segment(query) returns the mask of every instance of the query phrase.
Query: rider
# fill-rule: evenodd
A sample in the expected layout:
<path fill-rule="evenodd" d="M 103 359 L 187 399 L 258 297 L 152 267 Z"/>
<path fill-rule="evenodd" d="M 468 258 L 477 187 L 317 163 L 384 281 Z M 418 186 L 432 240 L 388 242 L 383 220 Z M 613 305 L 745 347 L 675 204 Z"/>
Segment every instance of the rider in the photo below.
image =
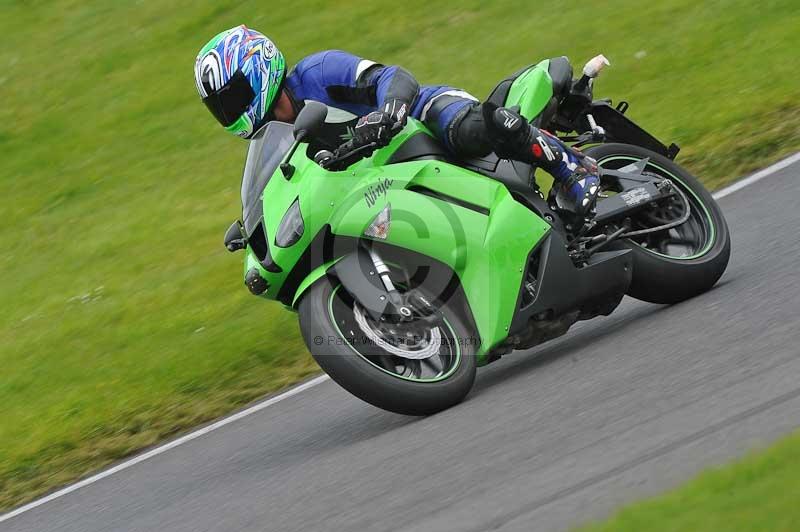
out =
<path fill-rule="evenodd" d="M 195 61 L 195 77 L 198 91 L 204 103 L 225 129 L 243 138 L 249 138 L 270 119 L 292 123 L 306 100 L 315 100 L 361 117 L 354 127 L 354 140 L 359 145 L 373 142 L 385 146 L 410 116 L 426 124 L 451 153 L 459 157 L 479 157 L 494 152 L 501 157 L 538 165 L 551 174 L 559 185 L 556 197 L 561 208 L 583 215 L 593 208 L 600 187 L 594 161 L 562 143 L 554 136 L 531 125 L 512 108 L 499 107 L 489 102 L 482 103 L 465 91 L 446 86 L 421 86 L 408 71 L 398 66 L 385 66 L 336 49 L 306 56 L 287 74 L 283 55 L 265 35 L 241 25 L 218 34 L 202 48 Z"/>

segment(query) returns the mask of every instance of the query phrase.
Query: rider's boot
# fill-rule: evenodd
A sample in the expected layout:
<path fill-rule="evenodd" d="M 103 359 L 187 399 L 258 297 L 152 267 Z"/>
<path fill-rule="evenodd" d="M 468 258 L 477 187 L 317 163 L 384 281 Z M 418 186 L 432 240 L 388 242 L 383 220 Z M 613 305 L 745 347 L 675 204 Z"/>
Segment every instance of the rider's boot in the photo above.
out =
<path fill-rule="evenodd" d="M 564 144 L 554 136 L 529 124 L 526 119 L 519 114 L 519 109 L 498 107 L 490 103 L 483 103 L 484 120 L 490 130 L 495 150 L 498 156 L 535 164 L 551 174 L 557 184 L 555 199 L 558 208 L 584 217 L 594 209 L 600 186 L 596 162 L 591 158 Z"/>

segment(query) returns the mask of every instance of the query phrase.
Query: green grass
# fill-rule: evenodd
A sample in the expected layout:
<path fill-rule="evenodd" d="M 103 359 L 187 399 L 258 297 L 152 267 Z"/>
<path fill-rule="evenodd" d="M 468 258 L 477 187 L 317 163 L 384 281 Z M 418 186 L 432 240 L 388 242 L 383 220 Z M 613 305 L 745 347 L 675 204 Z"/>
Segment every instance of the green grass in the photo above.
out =
<path fill-rule="evenodd" d="M 713 187 L 800 148 L 800 90 L 796 69 L 800 19 L 794 0 L 764 2 L 671 0 L 646 4 L 632 0 L 595 4 L 573 2 L 535 7 L 529 2 L 467 0 L 434 6 L 428 1 L 395 2 L 343 0 L 335 3 L 307 0 L 279 3 L 221 0 L 146 2 L 0 0 L 0 29 L 5 38 L 0 51 L 0 357 L 0 508 L 17 504 L 188 427 L 214 417 L 317 371 L 298 338 L 295 316 L 249 295 L 242 285 L 240 257 L 229 256 L 220 244 L 224 230 L 239 215 L 238 184 L 246 144 L 222 131 L 199 102 L 191 73 L 194 56 L 207 39 L 222 29 L 244 22 L 271 35 L 292 61 L 319 49 L 339 47 L 376 60 L 404 64 L 424 82 L 446 82 L 485 96 L 496 81 L 521 66 L 549 56 L 568 54 L 578 65 L 601 50 L 614 64 L 599 80 L 597 95 L 629 99 L 631 116 L 661 138 L 685 146 L 680 159 Z"/>
<path fill-rule="evenodd" d="M 747 531 L 791 532 L 800 529 L 800 433 L 796 433 L 763 452 L 751 455 L 740 461 L 726 467 L 705 472 L 686 485 L 654 499 L 638 503 L 622 510 L 605 522 L 583 527 L 581 532 L 639 532 L 645 530 L 649 532 L 720 531 L 730 532 Z"/>

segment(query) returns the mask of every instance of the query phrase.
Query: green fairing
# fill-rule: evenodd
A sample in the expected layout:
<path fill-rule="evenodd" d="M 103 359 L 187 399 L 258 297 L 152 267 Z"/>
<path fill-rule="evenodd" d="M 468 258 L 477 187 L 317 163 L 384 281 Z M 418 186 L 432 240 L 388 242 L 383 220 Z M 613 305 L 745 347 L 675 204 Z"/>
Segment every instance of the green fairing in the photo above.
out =
<path fill-rule="evenodd" d="M 245 271 L 254 266 L 270 284 L 264 297 L 275 299 L 282 285 L 314 237 L 329 223 L 334 235 L 364 238 L 364 230 L 387 203 L 391 205 L 391 228 L 386 242 L 433 258 L 449 266 L 459 278 L 475 321 L 481 341 L 478 361 L 485 364 L 488 351 L 507 336 L 517 300 L 527 257 L 532 248 L 549 231 L 549 225 L 515 200 L 500 182 L 445 162 L 426 160 L 387 165 L 382 165 L 399 146 L 414 134 L 431 134 L 421 123 L 411 119 L 406 128 L 386 147 L 344 171 L 328 172 L 306 157 L 304 146 L 298 149 L 291 161 L 296 168 L 292 180 L 287 180 L 277 171 L 264 191 L 264 218 L 271 255 L 283 271 L 275 275 L 261 268 L 252 251 L 248 247 Z M 298 197 L 306 229 L 299 241 L 288 249 L 274 246 L 274 235 L 286 211 Z M 413 185 L 422 186 L 488 210 L 488 215 L 408 190 Z M 317 266 L 299 286 L 293 299 L 296 303 L 305 289 L 322 276 L 332 263 Z"/>
<path fill-rule="evenodd" d="M 549 60 L 545 60 L 532 67 L 522 74 L 513 82 L 505 103 L 507 107 L 520 105 L 520 114 L 529 120 L 533 119 L 541 113 L 549 102 L 553 94 L 552 81 L 548 72 Z"/>
<path fill-rule="evenodd" d="M 292 301 L 292 308 L 296 307 L 296 306 L 304 292 L 318 280 L 324 276 L 330 268 L 338 262 L 342 257 L 338 258 L 320 265 L 307 275 L 305 279 L 301 282 L 296 291 Z"/>

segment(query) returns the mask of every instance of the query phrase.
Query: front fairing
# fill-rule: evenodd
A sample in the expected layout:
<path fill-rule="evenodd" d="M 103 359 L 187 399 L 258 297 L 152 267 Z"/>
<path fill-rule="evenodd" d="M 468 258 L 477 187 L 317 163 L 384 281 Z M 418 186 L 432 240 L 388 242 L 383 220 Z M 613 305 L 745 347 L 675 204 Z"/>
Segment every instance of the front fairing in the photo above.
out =
<path fill-rule="evenodd" d="M 245 263 L 245 273 L 255 267 L 268 282 L 269 288 L 261 296 L 277 300 L 290 271 L 294 269 L 313 238 L 328 225 L 336 227 L 335 217 L 346 211 L 342 206 L 352 202 L 362 201 L 365 193 L 384 169 L 383 164 L 409 137 L 417 133 L 430 134 L 422 124 L 411 120 L 407 127 L 396 135 L 388 146 L 376 151 L 372 156 L 358 161 L 345 171 L 329 172 L 313 162 L 313 154 L 308 144 L 301 144 L 289 162 L 294 168 L 291 178 L 285 178 L 280 169 L 280 164 L 291 145 L 292 125 L 275 122 L 268 123 L 251 141 L 242 186 L 243 219 L 249 243 Z M 298 242 L 286 249 L 275 245 L 275 235 L 285 214 L 296 199 L 299 203 L 305 227 L 304 233 Z M 282 272 L 267 272 L 260 264 L 265 255 L 269 255 Z"/>

